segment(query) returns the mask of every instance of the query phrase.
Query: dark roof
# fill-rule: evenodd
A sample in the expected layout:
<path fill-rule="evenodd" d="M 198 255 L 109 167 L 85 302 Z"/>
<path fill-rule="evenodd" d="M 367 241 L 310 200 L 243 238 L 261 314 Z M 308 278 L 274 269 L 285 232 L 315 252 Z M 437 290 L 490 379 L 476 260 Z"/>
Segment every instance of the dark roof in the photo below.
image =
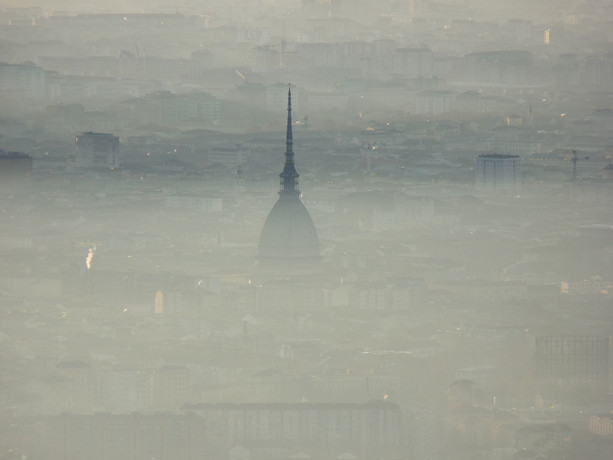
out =
<path fill-rule="evenodd" d="M 23 158 L 31 158 L 26 154 L 21 152 L 7 151 L 0 150 L 0 158 L 6 159 Z"/>

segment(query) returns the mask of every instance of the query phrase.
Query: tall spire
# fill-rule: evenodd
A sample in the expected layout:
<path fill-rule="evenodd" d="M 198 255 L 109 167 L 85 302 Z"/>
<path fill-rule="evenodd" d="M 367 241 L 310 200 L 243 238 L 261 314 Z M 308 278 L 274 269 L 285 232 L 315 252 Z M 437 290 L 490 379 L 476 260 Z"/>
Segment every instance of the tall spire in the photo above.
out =
<path fill-rule="evenodd" d="M 296 170 L 294 163 L 293 140 L 292 126 L 291 109 L 291 85 L 289 85 L 288 94 L 288 107 L 286 141 L 285 163 L 283 171 L 280 175 L 281 181 L 281 194 L 298 193 L 298 179 L 299 175 Z"/>
<path fill-rule="evenodd" d="M 291 157 L 291 161 L 293 164 L 293 139 L 292 124 L 291 109 L 292 111 L 291 104 L 291 84 L 288 89 L 288 104 L 287 113 L 288 111 L 287 120 L 286 143 L 286 162 L 289 155 Z"/>

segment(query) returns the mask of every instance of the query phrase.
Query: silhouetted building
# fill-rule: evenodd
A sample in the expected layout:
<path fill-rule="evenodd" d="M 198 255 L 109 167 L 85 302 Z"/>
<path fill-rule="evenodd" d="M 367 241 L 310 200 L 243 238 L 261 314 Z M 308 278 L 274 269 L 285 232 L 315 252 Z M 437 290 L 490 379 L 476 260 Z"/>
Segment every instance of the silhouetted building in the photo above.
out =
<path fill-rule="evenodd" d="M 437 115 L 449 112 L 453 110 L 455 105 L 455 94 L 449 91 L 435 90 L 430 90 L 426 91 L 423 91 L 417 94 L 415 104 L 415 112 L 421 114 L 433 114 Z"/>
<path fill-rule="evenodd" d="M 45 95 L 46 75 L 44 69 L 31 62 L 27 62 L 20 64 L 11 64 L 0 62 L 0 93 L 12 94 L 30 99 L 42 99 Z"/>
<path fill-rule="evenodd" d="M 137 411 L 147 410 L 151 407 L 153 387 L 153 381 L 151 372 L 139 370 L 131 368 L 120 368 L 104 372 L 101 376 L 101 389 L 103 406 L 108 410 L 114 413 L 129 413 Z"/>
<path fill-rule="evenodd" d="M 484 193 L 493 192 L 510 192 L 514 193 L 519 191 L 521 187 L 521 161 L 519 156 L 502 154 L 482 154 L 476 159 L 475 170 L 475 185 L 477 190 Z"/>
<path fill-rule="evenodd" d="M 98 413 L 91 415 L 66 414 L 50 417 L 42 423 L 47 426 L 41 440 L 35 439 L 32 443 L 40 446 L 31 445 L 32 452 L 43 451 L 46 459 L 67 459 L 86 458 L 96 460 L 138 460 L 170 458 L 178 460 L 193 460 L 203 458 L 203 452 L 211 450 L 211 437 L 203 429 L 205 422 L 201 417 L 191 415 L 155 414 L 121 414 Z"/>
<path fill-rule="evenodd" d="M 162 410 L 175 410 L 189 400 L 189 392 L 190 372 L 188 368 L 178 365 L 166 365 L 156 370 L 154 375 L 153 384 L 153 402 L 155 407 Z"/>
<path fill-rule="evenodd" d="M 470 82 L 474 84 L 486 84 L 490 86 L 518 86 L 525 85 L 531 78 L 533 73 L 534 57 L 533 53 L 523 50 L 496 50 L 492 51 L 473 52 L 465 56 L 462 63 L 463 68 L 459 78 L 463 78 L 465 82 Z"/>
<path fill-rule="evenodd" d="M 120 163 L 119 152 L 119 138 L 110 134 L 104 133 L 85 132 L 78 134 L 75 138 L 75 162 L 78 167 L 104 167 L 112 169 L 119 167 Z"/>
<path fill-rule="evenodd" d="M 308 18 L 316 17 L 319 18 L 324 18 L 339 17 L 341 13 L 341 0 L 302 0 L 301 5 L 303 15 Z"/>
<path fill-rule="evenodd" d="M 0 183 L 3 186 L 13 186 L 22 183 L 24 178 L 30 177 L 33 165 L 33 161 L 30 156 L 20 152 L 7 152 L 0 150 Z"/>
<path fill-rule="evenodd" d="M 314 458 L 341 458 L 337 456 L 348 452 L 360 458 L 384 458 L 398 452 L 401 442 L 401 408 L 392 402 L 380 400 L 361 404 L 353 403 L 279 403 L 261 404 L 255 403 L 233 404 L 228 403 L 212 404 L 203 403 L 185 406 L 185 410 L 200 416 L 207 421 L 204 432 L 206 437 L 214 436 L 220 441 L 221 447 L 228 450 L 237 445 L 241 445 L 249 450 L 253 459 L 276 458 L 288 458 L 299 449 Z"/>
<path fill-rule="evenodd" d="M 150 124 L 162 126 L 180 126 L 186 129 L 200 129 L 204 126 L 216 125 L 220 118 L 220 103 L 218 99 L 210 94 L 202 92 L 195 92 L 187 94 L 178 94 L 167 91 L 158 91 L 126 103 L 132 113 L 133 121 L 142 126 Z"/>
<path fill-rule="evenodd" d="M 285 161 L 284 168 L 280 175 L 281 188 L 278 200 L 270 212 L 263 226 L 259 242 L 258 263 L 260 271 L 284 274 L 301 273 L 308 270 L 319 257 L 319 242 L 316 230 L 311 217 L 301 200 L 298 185 L 299 175 L 295 169 L 294 160 L 291 109 L 291 89 L 288 93 L 288 108 Z"/>
<path fill-rule="evenodd" d="M 389 458 L 398 454 L 402 443 L 401 411 L 399 406 L 388 401 L 372 401 L 364 404 L 317 404 L 305 403 L 283 404 L 197 404 L 185 406 L 182 414 L 159 413 L 155 414 L 132 413 L 128 414 L 99 413 L 84 415 L 66 413 L 37 420 L 11 418 L 14 440 L 19 434 L 28 435 L 24 444 L 32 458 L 42 457 L 52 460 L 86 458 L 96 460 L 133 460 L 166 459 L 187 460 L 207 458 L 232 458 L 232 454 L 240 445 L 253 460 L 268 459 L 288 459 L 300 451 L 310 456 L 297 458 Z M 42 435 L 32 436 L 34 422 Z M 9 426 L 0 418 L 0 428 Z"/>
<path fill-rule="evenodd" d="M 613 268 L 613 225 L 596 223 L 598 224 L 585 224 L 578 227 L 579 233 L 579 237 L 576 245 L 578 249 L 576 255 L 577 267 L 582 275 L 581 280 L 589 279 L 589 282 L 594 282 L 594 287 L 598 287 L 603 280 L 605 283 L 599 291 L 603 294 L 609 294 L 613 292 L 609 290 L 611 287 L 611 275 Z M 594 278 L 594 274 L 599 275 Z"/>
<path fill-rule="evenodd" d="M 58 378 L 51 385 L 55 393 L 54 404 L 55 408 L 60 412 L 69 410 L 75 413 L 88 413 L 92 411 L 94 400 L 94 390 L 95 380 L 93 368 L 87 363 L 80 361 L 66 361 L 57 364 L 55 367 L 55 373 Z"/>
<path fill-rule="evenodd" d="M 595 414 L 590 416 L 589 423 L 589 431 L 592 433 L 603 436 L 613 436 L 613 415 L 605 413 L 606 414 Z"/>
<path fill-rule="evenodd" d="M 585 389 L 599 394 L 606 394 L 608 389 L 609 342 L 608 337 L 586 336 L 543 336 L 536 338 L 536 374 L 540 381 L 550 387 L 566 390 L 581 390 L 585 395 Z"/>
<path fill-rule="evenodd" d="M 571 428 L 567 425 L 557 423 L 553 424 L 549 424 L 532 425 L 523 427 L 517 430 L 515 438 L 515 443 L 518 451 L 529 452 L 534 455 L 528 458 L 535 458 L 541 456 L 546 453 L 557 452 L 564 452 L 568 450 L 571 438 Z"/>
<path fill-rule="evenodd" d="M 392 72 L 405 78 L 431 78 L 433 73 L 432 60 L 432 51 L 426 48 L 401 48 L 394 50 L 392 57 Z"/>

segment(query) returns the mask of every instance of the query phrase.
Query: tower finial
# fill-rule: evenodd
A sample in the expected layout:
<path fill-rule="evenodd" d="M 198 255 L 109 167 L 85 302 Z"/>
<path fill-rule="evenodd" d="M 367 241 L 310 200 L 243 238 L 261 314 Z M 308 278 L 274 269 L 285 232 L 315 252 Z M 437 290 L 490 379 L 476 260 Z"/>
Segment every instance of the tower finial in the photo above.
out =
<path fill-rule="evenodd" d="M 292 122 L 291 113 L 292 109 L 291 104 L 291 84 L 289 84 L 288 93 L 288 105 L 287 109 L 288 113 L 287 118 L 286 144 L 285 161 L 284 169 L 280 175 L 281 181 L 281 193 L 298 193 L 298 179 L 299 175 L 295 169 L 294 160 L 293 143 Z"/>
<path fill-rule="evenodd" d="M 293 163 L 293 138 L 292 125 L 291 110 L 292 112 L 291 103 L 291 83 L 288 86 L 288 105 L 287 112 L 288 110 L 287 121 L 286 146 L 286 155 L 291 154 L 292 160 Z"/>

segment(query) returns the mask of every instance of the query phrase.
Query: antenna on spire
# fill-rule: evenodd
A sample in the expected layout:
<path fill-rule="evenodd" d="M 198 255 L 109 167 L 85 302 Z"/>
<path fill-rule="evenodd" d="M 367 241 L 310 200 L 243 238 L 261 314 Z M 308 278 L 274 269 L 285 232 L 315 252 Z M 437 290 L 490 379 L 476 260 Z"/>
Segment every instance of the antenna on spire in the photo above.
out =
<path fill-rule="evenodd" d="M 291 104 L 291 84 L 288 85 L 288 107 L 286 139 L 285 166 L 280 176 L 281 180 L 281 193 L 298 193 L 298 179 L 299 175 L 295 169 L 294 160 L 292 122 L 291 113 L 292 109 Z"/>

